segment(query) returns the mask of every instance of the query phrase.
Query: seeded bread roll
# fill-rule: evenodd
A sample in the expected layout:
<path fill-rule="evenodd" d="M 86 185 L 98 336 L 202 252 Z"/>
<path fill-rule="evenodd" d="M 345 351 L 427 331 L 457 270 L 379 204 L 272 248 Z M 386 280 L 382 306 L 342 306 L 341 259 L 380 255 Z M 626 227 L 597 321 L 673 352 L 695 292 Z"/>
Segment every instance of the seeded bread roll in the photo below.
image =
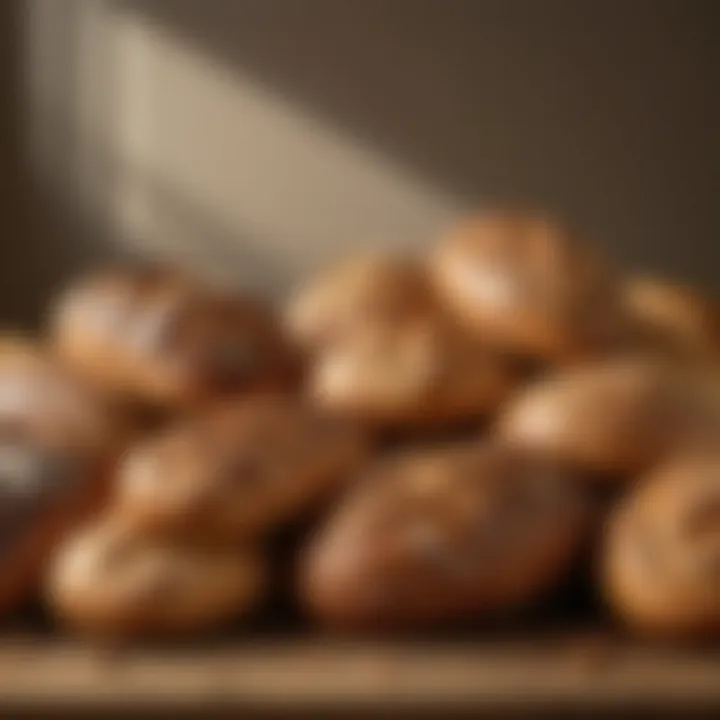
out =
<path fill-rule="evenodd" d="M 139 269 L 118 269 L 92 275 L 74 284 L 58 300 L 51 315 L 50 332 L 59 355 L 112 396 L 118 396 L 160 408 L 183 409 L 221 396 L 286 383 L 292 375 L 293 362 L 272 315 L 250 299 L 212 292 L 173 268 L 150 267 Z"/>
<path fill-rule="evenodd" d="M 139 533 L 224 543 L 268 533 L 313 512 L 340 489 L 366 455 L 364 439 L 355 424 L 326 416 L 290 398 L 277 396 L 259 396 L 224 405 L 169 429 L 157 437 L 140 444 L 129 452 L 118 470 L 115 504 L 115 512 Z"/>
<path fill-rule="evenodd" d="M 720 633 L 720 461 L 720 454 L 684 455 L 669 462 L 646 477 L 635 491 L 619 506 L 608 527 L 603 569 L 606 594 L 613 608 L 631 627 L 645 633 L 666 636 L 717 638 Z"/>
<path fill-rule="evenodd" d="M 14 610 L 35 590 L 51 549 L 66 530 L 102 501 L 106 493 L 109 467 L 125 436 L 115 420 L 93 394 L 66 371 L 30 345 L 0 342 L 0 615 Z"/>
<path fill-rule="evenodd" d="M 617 285 L 613 275 L 597 252 L 563 224 L 543 216 L 530 213 L 496 210 L 472 217 L 449 231 L 442 239 L 431 259 L 430 266 L 436 289 L 446 305 L 468 329 L 477 333 L 482 340 L 508 352 L 524 356 L 564 362 L 601 354 L 614 347 L 624 329 Z"/>
<path fill-rule="evenodd" d="M 478 618 L 527 605 L 558 582 L 573 560 L 588 528 L 588 507 L 577 486 L 552 466 L 498 446 L 469 445 L 407 453 L 382 462 L 359 479 L 359 483 L 309 545 L 301 561 L 300 594 L 309 612 L 323 623 L 338 629 L 408 629 L 471 618 Z"/>
<path fill-rule="evenodd" d="M 47 580 L 46 593 L 49 606 L 62 621 L 72 628 L 93 635 L 125 639 L 141 637 L 183 636 L 211 630 L 251 610 L 262 593 L 266 577 L 266 568 L 259 554 L 255 550 L 234 548 L 206 550 L 139 537 L 108 517 L 86 527 L 68 539 L 56 552 Z"/>

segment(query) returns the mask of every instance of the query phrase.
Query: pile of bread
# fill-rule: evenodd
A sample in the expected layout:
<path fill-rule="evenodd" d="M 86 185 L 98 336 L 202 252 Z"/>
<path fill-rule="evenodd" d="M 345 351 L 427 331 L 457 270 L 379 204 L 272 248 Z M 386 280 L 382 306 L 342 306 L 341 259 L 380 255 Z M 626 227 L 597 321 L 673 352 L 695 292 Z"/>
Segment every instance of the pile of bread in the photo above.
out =
<path fill-rule="evenodd" d="M 313 622 L 344 631 L 416 630 L 522 612 L 559 588 L 580 562 L 593 558 L 598 589 L 618 618 L 637 631 L 693 637 L 720 630 L 720 307 L 699 292 L 664 280 L 623 275 L 574 229 L 541 214 L 500 209 L 482 212 L 446 232 L 426 258 L 367 254 L 327 269 L 298 290 L 280 312 L 241 294 L 229 294 L 171 267 L 116 267 L 75 281 L 52 303 L 43 338 L 6 338 L 0 349 L 0 612 L 6 617 L 37 596 L 66 627 L 102 637 L 178 636 L 217 629 L 268 602 L 277 572 L 266 549 L 276 536 L 297 527 L 290 586 L 299 607 Z"/>

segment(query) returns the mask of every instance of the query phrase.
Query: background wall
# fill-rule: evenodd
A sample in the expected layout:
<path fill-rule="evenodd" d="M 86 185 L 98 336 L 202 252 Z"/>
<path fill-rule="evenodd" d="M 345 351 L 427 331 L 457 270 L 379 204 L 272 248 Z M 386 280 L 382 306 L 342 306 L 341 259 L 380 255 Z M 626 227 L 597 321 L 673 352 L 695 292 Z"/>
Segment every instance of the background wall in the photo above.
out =
<path fill-rule="evenodd" d="M 43 141 L 33 145 L 54 156 L 55 177 L 75 213 L 29 246 L 55 248 L 50 260 L 22 273 L 34 299 L 47 292 L 69 267 L 120 252 L 140 252 L 179 258 L 222 278 L 280 294 L 298 277 L 348 249 L 369 244 L 421 249 L 455 214 L 494 198 L 511 198 L 554 208 L 580 222 L 621 261 L 715 286 L 720 249 L 719 161 L 720 9 L 714 0 L 609 0 L 601 4 L 568 0 L 203 0 L 72 0 L 62 3 L 64 22 L 47 22 L 53 3 L 27 2 L 33 27 L 63 41 L 59 53 L 33 53 L 42 32 L 28 35 L 35 65 L 32 106 Z M 55 77 L 47 69 L 64 67 L 72 71 Z"/>
<path fill-rule="evenodd" d="M 0 3 L 0 106 L 3 110 L 0 114 L 0 216 L 2 220 L 2 230 L 0 234 L 0 297 L 7 298 L 12 274 L 12 267 L 17 263 L 17 257 L 14 249 L 16 237 L 23 232 L 18 211 L 18 204 L 21 194 L 18 187 L 20 160 L 18 136 L 20 126 L 18 89 L 20 84 L 18 21 L 16 3 Z"/>

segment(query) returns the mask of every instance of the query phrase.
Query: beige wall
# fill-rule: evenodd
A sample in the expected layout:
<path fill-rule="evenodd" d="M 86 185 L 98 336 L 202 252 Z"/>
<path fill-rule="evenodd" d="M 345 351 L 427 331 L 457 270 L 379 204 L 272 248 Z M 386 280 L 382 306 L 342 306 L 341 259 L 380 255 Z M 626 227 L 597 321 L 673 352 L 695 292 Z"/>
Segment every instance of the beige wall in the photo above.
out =
<path fill-rule="evenodd" d="M 261 286 L 269 281 L 289 281 L 353 247 L 369 244 L 413 248 L 458 212 L 457 199 L 395 162 L 393 158 L 359 141 L 240 70 L 231 67 L 176 34 L 149 25 L 138 15 L 119 15 L 113 24 L 117 97 L 112 136 L 113 152 L 119 163 L 112 205 L 127 242 L 137 239 L 144 250 L 180 255 L 224 276 Z"/>
<path fill-rule="evenodd" d="M 119 250 L 173 256 L 227 279 L 262 289 L 282 290 L 311 269 L 348 250 L 370 244 L 422 249 L 440 226 L 463 209 L 496 197 L 513 197 L 556 208 L 585 224 L 612 253 L 630 266 L 645 265 L 712 285 L 717 281 L 720 206 L 717 201 L 718 66 L 717 15 L 712 2 L 666 0 L 594 3 L 565 0 L 364 0 L 117 1 L 72 0 L 80 18 L 71 45 L 78 72 L 65 95 L 62 114 L 70 128 L 72 154 L 56 153 L 60 179 L 83 201 L 86 212 L 99 204 L 112 220 L 109 238 L 96 228 L 61 256 L 67 266 Z M 35 1 L 36 11 L 44 14 L 52 4 Z"/>

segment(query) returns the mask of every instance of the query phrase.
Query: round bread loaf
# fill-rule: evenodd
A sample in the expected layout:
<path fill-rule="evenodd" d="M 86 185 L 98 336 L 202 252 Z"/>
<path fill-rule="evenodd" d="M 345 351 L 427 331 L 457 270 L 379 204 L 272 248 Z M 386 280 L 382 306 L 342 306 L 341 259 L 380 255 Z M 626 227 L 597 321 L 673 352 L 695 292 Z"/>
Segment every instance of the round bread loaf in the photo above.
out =
<path fill-rule="evenodd" d="M 462 423 L 486 417 L 495 411 L 517 383 L 514 370 L 501 358 L 491 353 L 480 343 L 455 326 L 432 318 L 398 324 L 380 324 L 358 329 L 317 356 L 309 371 L 307 393 L 316 406 L 340 415 L 361 419 L 373 428 L 414 428 Z"/>
<path fill-rule="evenodd" d="M 717 304 L 691 287 L 648 276 L 636 276 L 628 279 L 623 285 L 623 300 L 631 322 L 635 324 L 639 346 L 658 351 L 671 358 L 703 360 L 720 363 L 720 310 Z"/>
<path fill-rule="evenodd" d="M 614 346 L 623 331 L 618 288 L 612 275 L 597 252 L 561 223 L 536 214 L 499 210 L 477 215 L 452 229 L 443 237 L 430 262 L 431 274 L 440 297 L 465 326 L 474 331 L 485 341 L 509 353 L 563 362 L 602 353 Z"/>
<path fill-rule="evenodd" d="M 50 551 L 65 530 L 100 503 L 106 493 L 109 465 L 119 449 L 123 436 L 117 424 L 97 398 L 67 372 L 30 345 L 21 345 L 14 341 L 9 344 L 0 341 L 0 615 L 13 610 L 35 590 Z"/>
<path fill-rule="evenodd" d="M 550 465 L 494 445 L 467 445 L 420 451 L 387 459 L 368 471 L 307 548 L 301 562 L 300 593 L 310 612 L 326 625 L 343 629 L 406 629 L 471 618 L 478 618 L 528 604 L 559 581 L 575 556 L 588 528 L 588 506 L 577 485 Z"/>
<path fill-rule="evenodd" d="M 119 396 L 161 407 L 178 408 L 241 391 L 252 390 L 284 382 L 291 376 L 293 364 L 288 349 L 272 316 L 250 299 L 216 293 L 200 286 L 179 271 L 164 266 L 138 269 L 118 269 L 92 275 L 74 284 L 58 300 L 51 315 L 51 336 L 61 356 L 112 396 Z"/>
<path fill-rule="evenodd" d="M 309 514 L 341 488 L 347 476 L 355 470 L 364 457 L 365 445 L 362 435 L 354 424 L 326 416 L 290 398 L 275 396 L 259 396 L 224 405 L 170 429 L 130 450 L 118 470 L 115 500 L 117 514 L 138 532 L 184 538 L 188 537 L 205 542 L 225 542 L 266 533 Z"/>
<path fill-rule="evenodd" d="M 715 408 L 704 397 L 699 379 L 662 362 L 641 358 L 622 358 L 613 361 L 573 368 L 555 374 L 523 389 L 505 407 L 497 423 L 496 432 L 504 442 L 567 464 L 597 479 L 614 479 L 631 478 L 646 470 L 675 448 L 696 441 L 717 427 L 718 402 Z"/>
<path fill-rule="evenodd" d="M 435 302 L 426 277 L 420 267 L 411 260 L 380 254 L 366 254 L 351 258 L 322 272 L 299 290 L 288 304 L 285 319 L 289 334 L 304 348 L 311 351 L 319 350 L 349 333 L 353 334 L 367 324 L 388 323 L 392 325 L 402 324 L 436 311 Z"/>
<path fill-rule="evenodd" d="M 210 630 L 248 612 L 260 597 L 265 583 L 266 567 L 255 550 L 232 548 L 211 551 L 139 537 L 109 517 L 83 529 L 68 539 L 56 552 L 47 580 L 46 594 L 49 607 L 68 626 L 90 634 L 115 638 L 182 636 Z"/>
<path fill-rule="evenodd" d="M 680 456 L 652 472 L 617 509 L 608 526 L 603 571 L 606 594 L 615 611 L 632 627 L 650 634 L 693 637 L 717 637 L 720 631 L 720 469 L 720 453 Z"/>

